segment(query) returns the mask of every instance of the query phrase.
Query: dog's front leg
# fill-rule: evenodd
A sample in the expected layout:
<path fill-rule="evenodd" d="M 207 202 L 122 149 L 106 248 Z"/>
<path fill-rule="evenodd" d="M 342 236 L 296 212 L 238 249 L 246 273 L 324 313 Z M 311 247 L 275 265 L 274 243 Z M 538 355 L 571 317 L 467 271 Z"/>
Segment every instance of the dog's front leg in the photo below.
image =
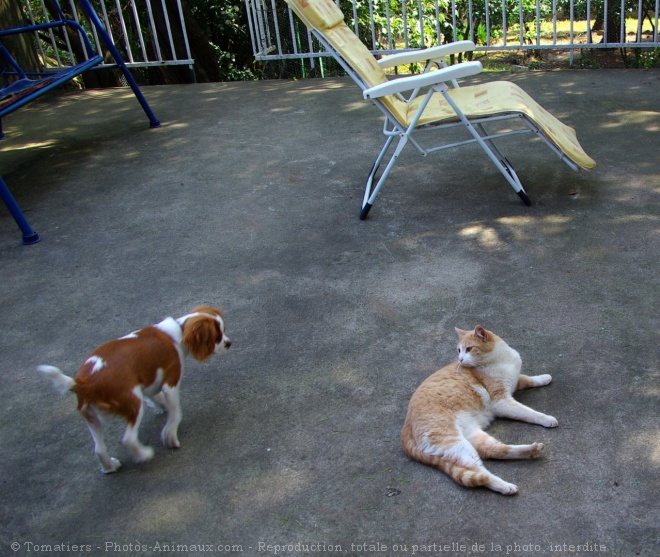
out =
<path fill-rule="evenodd" d="M 168 415 L 168 418 L 161 435 L 162 441 L 165 446 L 173 448 L 179 448 L 180 444 L 178 438 L 178 427 L 182 418 L 182 414 L 180 406 L 179 391 L 178 385 L 171 387 L 167 385 L 163 385 L 162 390 L 163 397 Z"/>

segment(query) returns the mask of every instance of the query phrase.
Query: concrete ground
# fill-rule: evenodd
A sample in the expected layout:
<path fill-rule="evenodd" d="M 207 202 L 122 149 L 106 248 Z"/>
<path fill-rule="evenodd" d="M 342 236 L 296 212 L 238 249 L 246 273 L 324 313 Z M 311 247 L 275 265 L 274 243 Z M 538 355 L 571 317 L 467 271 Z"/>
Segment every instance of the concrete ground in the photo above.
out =
<path fill-rule="evenodd" d="M 75 92 L 52 96 L 4 119 L 7 138 L 0 145 L 0 171 L 43 241 L 25 248 L 13 219 L 0 207 L 1 464 L 0 551 L 2 555 L 120 555 L 205 554 L 356 556 L 572 555 L 658 556 L 660 436 L 658 426 L 658 194 L 660 187 L 660 71 L 573 71 L 507 75 L 574 129 L 587 152 L 599 163 L 593 172 L 573 173 L 537 140 L 514 136 L 501 143 L 535 204 L 526 208 L 481 152 L 470 146 L 423 158 L 408 147 L 365 222 L 358 219 L 364 179 L 382 142 L 380 115 L 347 79 L 238 83 L 144 88 L 163 126 L 152 131 L 134 98 L 125 90 Z M 460 487 L 441 472 L 408 460 L 398 445 L 408 399 L 422 379 L 455 358 L 455 326 L 469 329 L 478 323 L 496 332 L 520 352 L 527 374 L 552 373 L 552 385 L 518 394 L 517 399 L 560 420 L 555 430 L 504 420 L 488 430 L 505 443 L 544 442 L 546 455 L 535 461 L 488 461 L 488 469 L 520 487 L 516 497 Z M 180 316 L 201 302 L 224 306 L 231 352 L 203 364 L 188 360 L 182 392 L 181 450 L 166 450 L 158 441 L 164 417 L 146 413 L 140 439 L 154 446 L 157 456 L 148 464 L 132 464 L 120 442 L 122 428 L 115 422 L 108 436 L 110 451 L 125 464 L 116 475 L 102 475 L 73 396 L 60 397 L 34 373 L 38 364 L 53 364 L 72 374 L 94 346 L 170 315 Z"/>

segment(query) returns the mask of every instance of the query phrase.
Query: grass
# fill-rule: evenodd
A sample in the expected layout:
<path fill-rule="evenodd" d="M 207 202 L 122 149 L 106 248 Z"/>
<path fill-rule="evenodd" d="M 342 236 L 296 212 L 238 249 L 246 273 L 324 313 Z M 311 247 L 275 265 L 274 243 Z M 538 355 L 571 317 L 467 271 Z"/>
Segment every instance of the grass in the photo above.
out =
<path fill-rule="evenodd" d="M 554 40 L 555 34 L 559 45 L 563 42 L 568 43 L 571 37 L 571 23 L 568 19 L 555 22 L 549 21 L 542 21 L 540 27 L 540 44 L 551 44 Z M 589 21 L 573 21 L 572 29 L 574 42 L 586 42 L 589 29 L 593 29 L 596 20 Z M 627 18 L 625 26 L 627 43 L 636 41 L 638 23 L 636 18 Z M 520 26 L 516 24 L 507 30 L 507 43 L 512 45 L 520 42 Z M 536 22 L 530 22 L 527 26 L 527 31 L 524 39 L 536 42 Z M 642 35 L 652 40 L 653 34 L 653 26 L 646 18 L 642 23 Z M 594 31 L 591 38 L 592 42 L 599 43 L 603 35 L 602 31 Z M 620 33 L 620 29 L 616 28 L 617 37 Z M 501 44 L 501 40 L 492 44 Z"/>

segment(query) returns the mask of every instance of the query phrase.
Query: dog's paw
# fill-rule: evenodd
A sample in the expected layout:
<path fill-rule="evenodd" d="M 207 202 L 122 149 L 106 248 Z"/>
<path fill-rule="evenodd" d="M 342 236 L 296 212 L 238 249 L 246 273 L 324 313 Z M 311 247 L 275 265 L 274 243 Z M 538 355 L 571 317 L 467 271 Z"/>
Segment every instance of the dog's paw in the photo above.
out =
<path fill-rule="evenodd" d="M 140 463 L 150 461 L 154 456 L 154 449 L 148 446 L 144 446 L 134 453 L 134 461 Z"/>
<path fill-rule="evenodd" d="M 111 457 L 109 463 L 105 466 L 102 465 L 101 471 L 105 474 L 108 474 L 116 472 L 121 466 L 121 462 L 118 459 Z"/>
<path fill-rule="evenodd" d="M 175 431 L 168 431 L 164 430 L 162 434 L 162 441 L 164 446 L 170 448 L 180 448 L 180 443 L 178 439 L 177 432 Z"/>

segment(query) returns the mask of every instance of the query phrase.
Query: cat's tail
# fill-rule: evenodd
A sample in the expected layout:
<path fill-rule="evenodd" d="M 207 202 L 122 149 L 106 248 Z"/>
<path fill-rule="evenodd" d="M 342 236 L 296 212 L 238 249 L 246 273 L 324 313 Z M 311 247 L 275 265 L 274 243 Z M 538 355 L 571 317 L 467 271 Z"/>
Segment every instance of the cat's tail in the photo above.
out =
<path fill-rule="evenodd" d="M 75 380 L 71 377 L 66 375 L 60 370 L 53 366 L 42 365 L 37 367 L 37 370 L 40 375 L 49 380 L 54 389 L 61 394 L 64 394 L 71 390 L 75 384 Z"/>
<path fill-rule="evenodd" d="M 456 454 L 452 459 L 442 453 L 442 451 L 423 449 L 419 446 L 411 432 L 404 428 L 402 436 L 402 447 L 404 452 L 408 457 L 421 463 L 427 465 L 437 468 L 451 477 L 456 482 L 466 487 L 487 487 L 491 481 L 491 475 L 484 469 L 479 467 L 476 463 L 470 464 L 460 460 Z"/>

